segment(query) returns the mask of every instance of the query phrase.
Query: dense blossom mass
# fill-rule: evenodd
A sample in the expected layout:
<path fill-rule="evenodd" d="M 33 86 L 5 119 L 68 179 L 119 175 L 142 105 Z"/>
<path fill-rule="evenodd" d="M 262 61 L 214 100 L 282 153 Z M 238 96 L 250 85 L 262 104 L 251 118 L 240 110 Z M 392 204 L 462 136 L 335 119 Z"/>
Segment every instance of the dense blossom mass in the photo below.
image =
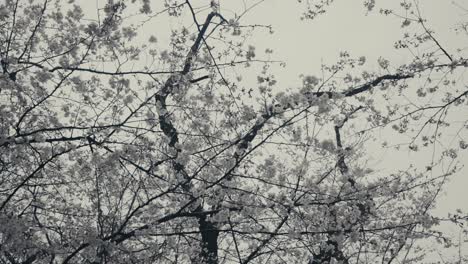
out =
<path fill-rule="evenodd" d="M 441 41 L 421 12 L 422 2 L 402 0 L 390 4 L 376 0 L 356 1 L 365 13 L 400 22 L 401 38 L 395 39 L 394 52 L 413 54 L 406 62 L 398 64 L 383 55 L 375 59 L 342 51 L 331 64 L 322 63 L 320 73 L 297 73 L 296 87 L 279 78 L 278 71 L 289 71 L 273 49 L 256 44 L 258 34 L 275 34 L 270 17 L 258 18 L 254 24 L 248 20 L 271 1 L 146 0 L 118 1 L 4 0 L 0 7 L 0 263 L 243 263 L 420 263 L 427 255 L 426 245 L 436 243 L 460 253 L 456 257 L 440 252 L 446 263 L 462 263 L 468 260 L 453 237 L 437 231 L 438 224 L 449 221 L 463 227 L 467 215 L 459 210 L 444 218 L 434 216 L 431 211 L 449 178 L 459 172 L 458 158 L 467 148 L 467 112 L 468 96 L 466 42 L 468 22 L 461 20 L 451 27 L 464 43 Z M 297 8 L 297 17 L 280 18 L 312 23 L 337 6 L 332 0 L 291 1 L 291 8 Z M 404 165 L 392 163 L 389 171 L 374 167 L 373 148 L 386 148 L 397 156 L 410 152 L 426 157 Z"/>

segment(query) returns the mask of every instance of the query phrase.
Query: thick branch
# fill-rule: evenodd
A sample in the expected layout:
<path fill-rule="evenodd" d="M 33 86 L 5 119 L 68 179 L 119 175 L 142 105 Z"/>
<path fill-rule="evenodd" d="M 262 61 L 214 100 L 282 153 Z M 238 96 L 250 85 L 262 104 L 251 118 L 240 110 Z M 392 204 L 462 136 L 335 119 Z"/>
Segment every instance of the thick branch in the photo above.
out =
<path fill-rule="evenodd" d="M 218 264 L 218 239 L 219 231 L 215 224 L 211 222 L 206 220 L 206 215 L 202 215 L 198 218 L 199 228 L 202 239 L 202 244 L 201 259 L 202 263 L 213 264 Z"/>

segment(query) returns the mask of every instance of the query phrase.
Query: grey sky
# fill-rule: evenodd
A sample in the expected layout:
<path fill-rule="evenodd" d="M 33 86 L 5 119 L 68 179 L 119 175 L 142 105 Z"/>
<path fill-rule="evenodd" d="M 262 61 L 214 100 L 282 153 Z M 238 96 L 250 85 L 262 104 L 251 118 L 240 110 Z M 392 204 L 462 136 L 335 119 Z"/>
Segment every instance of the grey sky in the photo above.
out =
<path fill-rule="evenodd" d="M 270 0 L 263 3 L 246 15 L 244 22 L 255 24 L 269 24 L 273 26 L 274 34 L 270 35 L 265 31 L 261 34 L 253 36 L 254 43 L 259 46 L 270 47 L 274 49 L 274 59 L 284 60 L 287 64 L 287 68 L 279 69 L 275 72 L 280 85 L 291 86 L 299 82 L 299 74 L 311 74 L 320 75 L 320 63 L 333 63 L 338 57 L 340 51 L 346 50 L 353 56 L 365 55 L 371 63 L 371 68 L 379 56 L 389 58 L 392 64 L 397 66 L 402 63 L 407 63 L 411 60 L 413 55 L 405 50 L 396 51 L 393 47 L 394 42 L 399 39 L 404 31 L 400 28 L 402 20 L 394 16 L 383 16 L 374 12 L 368 13 L 359 1 L 336 1 L 328 10 L 326 14 L 312 21 L 301 21 L 298 5 L 295 1 Z M 435 30 L 435 35 L 438 40 L 449 52 L 453 52 L 466 43 L 466 36 L 455 34 L 454 29 L 456 24 L 468 17 L 468 12 L 449 1 L 430 0 L 421 2 L 420 7 L 422 15 L 427 19 L 427 25 Z M 445 195 L 440 197 L 436 212 L 442 216 L 458 208 L 468 210 L 468 195 L 465 189 L 468 185 L 467 168 L 463 168 L 457 175 L 452 176 L 446 190 Z M 385 167 L 391 167 L 395 164 L 401 165 L 408 161 L 426 160 L 431 158 L 420 153 L 402 153 L 398 156 L 392 155 L 391 151 L 376 154 L 382 162 L 378 166 Z M 378 1 L 376 10 L 382 7 L 382 3 L 387 4 L 391 2 L 395 5 L 400 1 Z M 468 160 L 466 153 L 461 152 L 460 161 Z M 467 80 L 461 79 L 458 85 L 467 85 Z M 460 118 L 464 117 L 464 112 L 458 112 Z"/>

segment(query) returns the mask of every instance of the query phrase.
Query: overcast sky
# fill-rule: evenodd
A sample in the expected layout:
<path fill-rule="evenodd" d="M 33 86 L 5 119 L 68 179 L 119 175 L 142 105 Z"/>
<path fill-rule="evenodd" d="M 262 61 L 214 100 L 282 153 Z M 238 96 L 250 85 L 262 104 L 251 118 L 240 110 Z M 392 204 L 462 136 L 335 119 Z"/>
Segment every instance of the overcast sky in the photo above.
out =
<path fill-rule="evenodd" d="M 381 56 L 391 59 L 391 64 L 396 66 L 410 62 L 413 56 L 410 52 L 402 50 L 396 51 L 392 45 L 401 37 L 404 31 L 400 28 L 402 20 L 392 16 L 383 16 L 374 12 L 370 13 L 357 1 L 337 1 L 328 9 L 326 14 L 312 21 L 300 21 L 300 6 L 295 1 L 269 0 L 258 6 L 244 17 L 244 23 L 261 24 L 271 24 L 275 33 L 269 35 L 266 31 L 262 34 L 256 34 L 252 39 L 256 45 L 273 48 L 274 52 L 273 58 L 282 60 L 287 63 L 287 67 L 283 69 L 278 69 L 275 73 L 279 82 L 279 87 L 292 86 L 300 82 L 299 74 L 313 74 L 320 75 L 320 66 L 322 62 L 330 64 L 337 60 L 339 53 L 346 50 L 353 56 L 365 55 L 370 62 L 369 67 L 375 66 L 377 58 Z M 426 25 L 435 30 L 435 35 L 438 40 L 450 53 L 455 52 L 457 48 L 466 46 L 466 35 L 457 35 L 454 31 L 455 25 L 461 21 L 468 19 L 468 12 L 450 1 L 426 0 L 420 3 L 421 14 L 427 19 Z M 451 182 L 447 185 L 446 194 L 439 199 L 437 213 L 446 216 L 447 212 L 460 208 L 468 211 L 468 193 L 465 189 L 468 185 L 467 168 L 465 167 L 456 175 L 452 177 Z M 409 152 L 396 156 L 391 153 L 377 153 L 382 167 L 392 167 L 396 164 L 402 165 L 406 161 L 411 160 L 423 161 L 431 158 L 420 153 L 413 153 Z M 454 119 L 461 119 L 467 116 L 465 112 L 452 113 Z M 226 6 L 221 3 L 221 8 L 225 7 L 224 13 L 231 14 L 230 10 L 235 10 L 235 6 Z M 466 151 L 461 153 L 460 161 L 468 161 Z M 467 85 L 468 81 L 462 78 L 458 85 Z M 387 4 L 391 2 L 395 4 L 400 1 L 383 1 Z M 377 9 L 382 7 L 377 0 Z"/>
<path fill-rule="evenodd" d="M 379 56 L 389 58 L 392 64 L 397 65 L 409 62 L 413 56 L 410 52 L 402 50 L 396 51 L 392 45 L 402 36 L 401 19 L 390 16 L 386 17 L 374 12 L 369 14 L 363 6 L 357 3 L 362 1 L 336 1 L 326 14 L 312 21 L 301 21 L 299 17 L 298 6 L 295 1 L 269 0 L 264 3 L 246 16 L 245 20 L 254 24 L 259 23 L 272 24 L 275 33 L 271 35 L 266 33 L 260 36 L 255 36 L 256 44 L 270 47 L 274 49 L 276 58 L 286 61 L 287 67 L 276 72 L 280 85 L 288 86 L 299 82 L 298 75 L 302 73 L 307 74 L 319 74 L 321 62 L 332 64 L 338 57 L 340 51 L 346 50 L 353 56 L 365 55 L 369 61 L 375 62 Z M 461 21 L 468 21 L 468 11 L 459 7 L 463 6 L 468 9 L 468 2 L 458 1 L 425 0 L 420 2 L 421 15 L 427 19 L 426 25 L 435 31 L 435 36 L 449 53 L 455 52 L 457 48 L 467 48 L 466 35 L 457 35 L 454 31 L 455 25 Z M 459 208 L 468 211 L 468 159 L 467 150 L 460 153 L 459 160 L 464 167 L 455 175 L 451 176 L 451 180 L 446 186 L 445 193 L 439 197 L 437 207 L 434 211 L 436 215 L 443 217 Z M 424 163 L 431 159 L 431 155 L 423 153 L 401 152 L 397 155 L 391 151 L 383 151 L 378 146 L 370 152 L 376 156 L 377 167 L 391 169 L 396 165 L 402 168 L 409 162 L 419 162 Z M 466 112 L 457 112 L 451 111 L 454 120 L 466 120 Z M 449 232 L 456 236 L 460 230 L 452 225 L 443 227 L 442 231 Z M 468 82 L 462 75 L 459 81 L 459 86 L 466 86 Z M 381 2 L 397 4 L 401 1 L 377 1 L 377 10 Z M 439 256 L 428 256 L 428 260 Z M 465 129 L 464 136 L 468 136 Z M 464 250 L 468 253 L 468 246 Z"/>

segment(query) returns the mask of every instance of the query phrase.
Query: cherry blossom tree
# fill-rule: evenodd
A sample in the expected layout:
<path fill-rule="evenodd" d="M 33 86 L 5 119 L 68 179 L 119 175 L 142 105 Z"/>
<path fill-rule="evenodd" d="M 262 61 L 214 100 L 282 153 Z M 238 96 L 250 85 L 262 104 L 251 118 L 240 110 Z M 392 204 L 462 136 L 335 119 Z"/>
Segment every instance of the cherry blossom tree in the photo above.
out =
<path fill-rule="evenodd" d="M 270 25 L 244 23 L 245 14 L 254 13 L 269 1 L 198 1 L 194 0 L 136 1 L 42 1 L 6 0 L 0 4 L 0 258 L 1 263 L 417 263 L 425 257 L 424 240 L 452 247 L 450 238 L 433 228 L 444 220 L 463 225 L 468 217 L 462 212 L 455 212 L 446 218 L 435 217 L 431 211 L 450 176 L 460 171 L 457 161 L 459 152 L 467 148 L 467 120 L 456 114 L 467 110 L 468 85 L 465 80 L 468 61 L 464 46 L 444 46 L 422 15 L 418 3 L 404 0 L 396 6 L 379 6 L 379 1 L 360 1 L 363 9 L 401 22 L 402 38 L 394 43 L 396 52 L 411 51 L 414 58 L 397 66 L 382 55 L 376 62 L 342 51 L 335 63 L 321 65 L 322 73 L 299 75 L 300 85 L 293 88 L 280 87 L 273 68 L 289 69 L 275 58 L 273 50 L 260 51 L 254 40 L 258 32 L 275 32 Z M 409 151 L 432 156 L 429 162 L 413 162 L 408 166 L 392 164 L 393 173 L 384 173 L 371 165 L 372 145 L 378 141 L 397 155 Z M 333 1 L 298 1 L 297 17 L 313 21 L 335 6 Z M 467 38 L 466 21 L 455 26 L 460 36 Z M 461 254 L 453 263 L 467 261 Z M 448 137 L 457 144 L 444 144 Z"/>

